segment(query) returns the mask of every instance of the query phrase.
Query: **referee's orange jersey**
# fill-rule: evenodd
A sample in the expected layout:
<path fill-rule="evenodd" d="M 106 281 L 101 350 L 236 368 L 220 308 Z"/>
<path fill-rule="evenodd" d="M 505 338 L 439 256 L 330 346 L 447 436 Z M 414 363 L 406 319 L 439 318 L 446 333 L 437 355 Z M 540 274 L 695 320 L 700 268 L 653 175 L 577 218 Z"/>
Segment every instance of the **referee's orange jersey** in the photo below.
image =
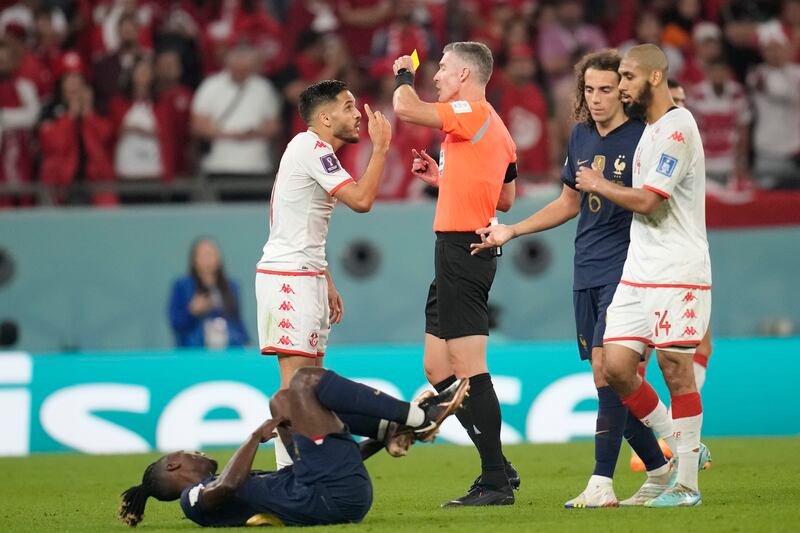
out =
<path fill-rule="evenodd" d="M 491 217 L 495 216 L 496 208 L 509 164 L 516 162 L 516 147 L 509 132 L 492 106 L 486 101 L 456 101 L 436 104 L 442 124 L 442 130 L 446 136 L 441 148 L 439 164 L 439 193 L 433 229 L 437 231 L 471 232 L 488 225 Z"/>

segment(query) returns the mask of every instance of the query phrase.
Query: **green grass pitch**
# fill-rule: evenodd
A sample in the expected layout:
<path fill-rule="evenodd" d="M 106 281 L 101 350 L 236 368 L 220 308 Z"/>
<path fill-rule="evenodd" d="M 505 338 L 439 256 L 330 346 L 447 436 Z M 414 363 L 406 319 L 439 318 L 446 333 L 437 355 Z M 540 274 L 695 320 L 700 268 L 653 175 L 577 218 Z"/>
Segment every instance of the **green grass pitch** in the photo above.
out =
<path fill-rule="evenodd" d="M 522 474 L 522 486 L 515 506 L 486 509 L 438 509 L 439 502 L 462 494 L 479 470 L 475 452 L 468 447 L 418 445 L 404 459 L 393 459 L 382 453 L 367 462 L 374 484 L 375 502 L 362 524 L 330 527 L 336 531 L 384 532 L 407 531 L 579 531 L 637 532 L 642 531 L 800 531 L 800 438 L 747 439 L 708 439 L 715 465 L 699 475 L 704 501 L 700 507 L 688 509 L 622 509 L 564 510 L 563 503 L 583 489 L 593 464 L 592 442 L 587 441 L 558 445 L 531 445 L 507 446 L 505 452 Z M 158 455 L 114 456 L 86 456 L 66 454 L 0 459 L 3 480 L 0 484 L 0 531 L 108 532 L 129 530 L 115 518 L 121 491 L 139 482 L 144 467 Z M 177 503 L 163 503 L 150 499 L 140 531 L 200 530 L 182 516 Z M 643 481 L 643 475 L 628 470 L 628 448 L 624 445 L 615 482 L 618 498 L 628 497 Z M 268 468 L 273 455 L 270 448 L 257 459 L 256 468 Z M 230 457 L 230 451 L 210 453 L 222 463 Z"/>

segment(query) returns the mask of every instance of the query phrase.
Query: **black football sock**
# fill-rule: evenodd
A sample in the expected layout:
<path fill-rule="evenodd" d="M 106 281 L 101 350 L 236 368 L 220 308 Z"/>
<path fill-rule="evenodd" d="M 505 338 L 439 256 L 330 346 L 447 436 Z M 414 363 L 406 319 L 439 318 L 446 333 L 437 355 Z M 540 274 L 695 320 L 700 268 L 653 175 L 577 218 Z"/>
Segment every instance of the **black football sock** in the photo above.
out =
<path fill-rule="evenodd" d="M 482 470 L 482 484 L 495 489 L 505 487 L 509 484 L 505 471 L 505 465 L 500 438 L 501 422 L 501 413 L 498 399 L 489 372 L 470 377 L 470 395 L 467 401 L 467 409 L 471 415 L 472 429 L 475 436 L 475 442 L 481 458 Z"/>
<path fill-rule="evenodd" d="M 455 415 L 466 431 L 470 439 L 476 447 L 478 446 L 475 438 L 471 416 L 466 406 L 466 402 L 467 398 L 461 409 L 456 412 Z M 451 375 L 451 376 L 438 383 L 432 385 L 439 394 L 444 391 L 456 381 L 456 375 Z"/>
<path fill-rule="evenodd" d="M 466 398 L 462 408 L 457 411 L 455 415 L 467 433 L 470 439 L 476 447 L 478 446 L 474 431 L 474 427 L 470 411 L 467 407 L 466 403 L 469 398 Z M 451 375 L 451 376 L 433 385 L 434 389 L 439 393 L 445 390 L 456 381 L 455 375 Z M 504 464 L 509 464 L 504 455 L 503 458 Z"/>

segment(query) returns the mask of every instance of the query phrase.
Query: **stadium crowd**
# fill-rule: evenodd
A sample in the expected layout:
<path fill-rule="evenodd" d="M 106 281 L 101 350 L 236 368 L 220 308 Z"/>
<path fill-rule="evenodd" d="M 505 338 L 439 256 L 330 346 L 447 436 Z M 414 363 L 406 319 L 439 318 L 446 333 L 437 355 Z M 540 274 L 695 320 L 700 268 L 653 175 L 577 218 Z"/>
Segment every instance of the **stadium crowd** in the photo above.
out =
<path fill-rule="evenodd" d="M 521 195 L 557 181 L 572 123 L 574 63 L 586 52 L 614 45 L 623 51 L 638 43 L 655 42 L 670 57 L 670 75 L 686 87 L 687 105 L 697 119 L 703 138 L 711 192 L 757 186 L 764 189 L 800 187 L 800 0 L 615 0 L 20 0 L 0 0 L 0 207 L 29 206 L 45 203 L 60 205 L 115 205 L 138 197 L 121 193 L 121 183 L 148 183 L 169 192 L 175 183 L 235 184 L 229 198 L 267 198 L 278 155 L 289 138 L 305 128 L 295 108 L 301 91 L 313 81 L 334 78 L 346 81 L 360 101 L 382 111 L 393 122 L 393 141 L 379 198 L 397 201 L 430 193 L 409 171 L 411 148 L 425 148 L 436 154 L 440 139 L 428 129 L 395 121 L 391 101 L 394 85 L 392 60 L 417 48 L 422 61 L 415 83 L 422 98 L 436 100 L 432 79 L 445 42 L 476 39 L 491 46 L 497 66 L 487 94 L 514 137 L 518 149 Z M 342 165 L 359 175 L 369 160 L 370 142 L 343 148 Z M 159 198 L 190 200 L 172 192 Z"/>

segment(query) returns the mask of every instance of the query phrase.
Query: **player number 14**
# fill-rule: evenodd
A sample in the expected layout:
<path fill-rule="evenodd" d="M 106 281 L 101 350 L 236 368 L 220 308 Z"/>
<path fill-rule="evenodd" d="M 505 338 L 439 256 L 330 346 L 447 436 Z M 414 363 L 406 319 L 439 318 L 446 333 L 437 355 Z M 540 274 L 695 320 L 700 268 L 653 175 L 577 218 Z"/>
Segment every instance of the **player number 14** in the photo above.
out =
<path fill-rule="evenodd" d="M 659 336 L 659 332 L 660 330 L 664 332 L 665 336 L 669 336 L 669 332 L 671 325 L 667 320 L 667 316 L 668 310 L 662 311 L 655 311 L 656 318 L 657 320 L 655 328 L 655 336 Z"/>

